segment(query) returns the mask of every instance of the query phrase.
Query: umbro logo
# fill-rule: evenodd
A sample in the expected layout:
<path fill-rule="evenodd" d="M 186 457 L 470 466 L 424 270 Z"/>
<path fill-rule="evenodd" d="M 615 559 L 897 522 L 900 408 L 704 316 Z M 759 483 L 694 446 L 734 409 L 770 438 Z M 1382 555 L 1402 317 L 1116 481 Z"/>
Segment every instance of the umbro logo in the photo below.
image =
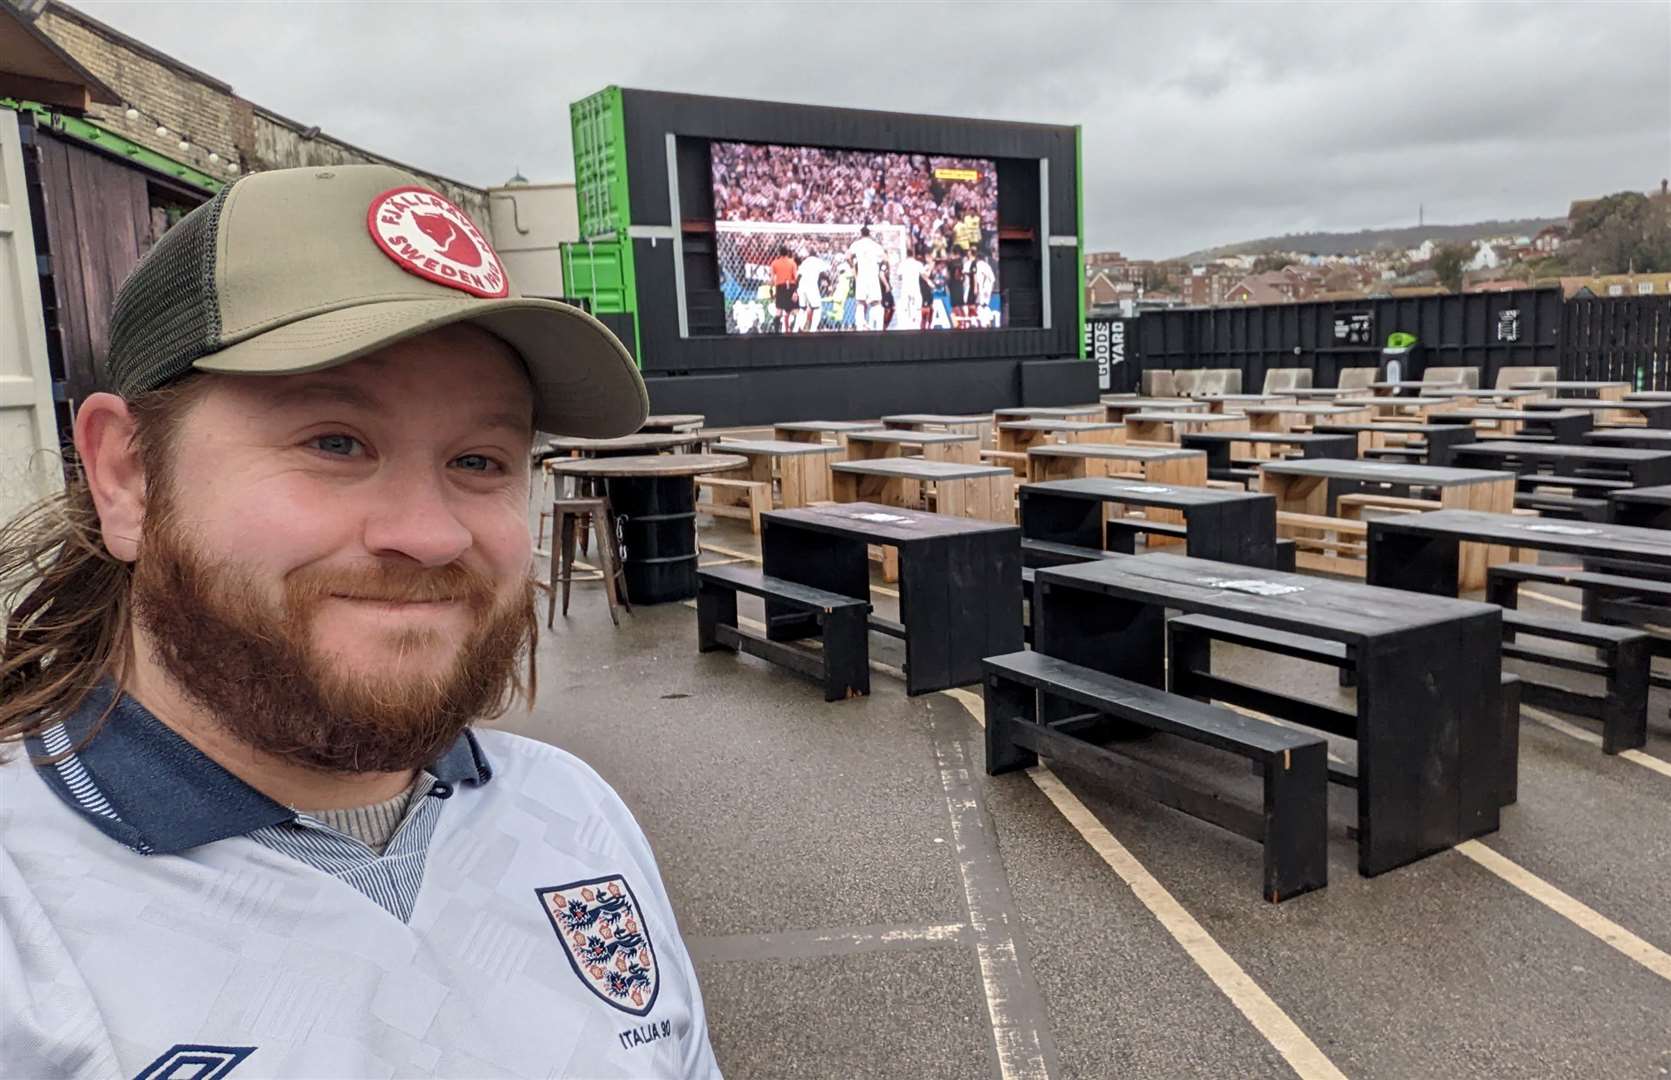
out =
<path fill-rule="evenodd" d="M 221 1080 L 229 1075 L 257 1048 L 187 1044 L 176 1044 L 139 1072 L 133 1080 Z"/>

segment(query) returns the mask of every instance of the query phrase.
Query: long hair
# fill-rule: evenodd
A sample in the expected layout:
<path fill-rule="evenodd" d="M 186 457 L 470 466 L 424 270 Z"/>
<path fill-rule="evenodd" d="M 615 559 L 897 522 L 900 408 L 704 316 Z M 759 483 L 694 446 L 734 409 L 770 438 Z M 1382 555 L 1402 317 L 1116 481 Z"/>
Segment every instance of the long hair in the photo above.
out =
<path fill-rule="evenodd" d="M 71 461 L 64 490 L 30 506 L 0 528 L 0 612 L 5 614 L 4 634 L 0 639 L 0 756 L 7 747 L 71 716 L 106 678 L 121 686 L 134 660 L 131 621 L 131 565 L 112 556 L 104 546 L 93 498 L 79 467 Z M 134 440 L 147 480 L 147 496 L 168 473 L 173 445 L 182 421 L 207 388 L 205 377 L 192 376 L 164 388 L 135 397 L 128 405 L 135 422 Z"/>

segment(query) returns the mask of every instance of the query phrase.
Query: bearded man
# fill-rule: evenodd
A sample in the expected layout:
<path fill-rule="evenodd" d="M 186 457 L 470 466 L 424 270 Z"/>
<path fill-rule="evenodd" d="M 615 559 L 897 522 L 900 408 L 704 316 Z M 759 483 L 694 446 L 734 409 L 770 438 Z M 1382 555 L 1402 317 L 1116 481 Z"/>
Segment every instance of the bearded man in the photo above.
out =
<path fill-rule="evenodd" d="M 603 437 L 635 431 L 648 411 L 644 386 L 628 354 L 604 326 L 571 306 L 520 297 L 486 238 L 462 210 L 406 173 L 380 165 L 264 172 L 240 179 L 166 233 L 121 287 L 112 317 L 106 391 L 78 402 L 70 487 L 0 533 L 0 752 L 0 1074 L 32 1077 L 717 1076 L 697 981 L 647 841 L 619 797 L 586 765 L 550 745 L 471 727 L 534 697 L 529 458 L 536 431 Z"/>

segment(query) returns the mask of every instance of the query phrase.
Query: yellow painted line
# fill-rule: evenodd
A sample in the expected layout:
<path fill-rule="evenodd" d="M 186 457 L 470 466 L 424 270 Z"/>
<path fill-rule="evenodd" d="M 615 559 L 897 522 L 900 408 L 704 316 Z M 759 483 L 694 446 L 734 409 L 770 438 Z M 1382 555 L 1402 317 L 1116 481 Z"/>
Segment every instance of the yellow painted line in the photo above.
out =
<path fill-rule="evenodd" d="M 1529 706 L 1522 706 L 1522 713 L 1558 732 L 1598 747 L 1602 745 L 1602 737 L 1545 711 Z M 1630 749 L 1621 752 L 1615 756 L 1671 778 L 1671 763 L 1638 750 Z"/>
<path fill-rule="evenodd" d="M 1671 981 L 1671 956 L 1477 840 L 1469 840 L 1457 846 L 1457 851 L 1623 954 L 1666 980 Z"/>
<path fill-rule="evenodd" d="M 761 556 L 731 549 L 707 543 L 699 543 L 700 550 L 738 559 L 745 561 L 756 562 L 761 561 Z"/>
<path fill-rule="evenodd" d="M 1345 1080 L 1344 1074 L 1267 994 L 1049 768 L 1041 765 L 1026 771 L 1030 778 L 1100 857 L 1108 864 L 1209 978 L 1268 1041 L 1303 1080 Z M 962 704 L 984 729 L 984 702 L 980 695 L 964 689 L 942 691 Z"/>

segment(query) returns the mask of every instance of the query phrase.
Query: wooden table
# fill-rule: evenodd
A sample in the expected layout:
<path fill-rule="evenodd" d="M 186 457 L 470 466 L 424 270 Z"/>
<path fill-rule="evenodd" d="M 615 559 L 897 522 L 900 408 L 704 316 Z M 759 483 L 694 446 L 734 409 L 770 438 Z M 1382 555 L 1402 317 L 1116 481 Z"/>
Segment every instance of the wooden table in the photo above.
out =
<path fill-rule="evenodd" d="M 639 429 L 639 433 L 681 433 L 699 430 L 705 421 L 705 414 L 661 414 L 648 416 Z"/>
<path fill-rule="evenodd" d="M 1222 413 L 1173 411 L 1131 412 L 1124 419 L 1128 441 L 1140 441 L 1176 444 L 1179 433 L 1198 430 L 1249 431 L 1249 418 L 1242 413 Z"/>
<path fill-rule="evenodd" d="M 1450 464 L 1450 453 L 1454 446 L 1476 440 L 1476 432 L 1470 425 L 1454 425 L 1373 422 L 1369 423 L 1320 423 L 1313 426 L 1313 433 L 1352 434 L 1358 438 L 1358 457 L 1393 456 L 1404 457 L 1423 464 L 1441 466 Z"/>
<path fill-rule="evenodd" d="M 982 449 L 994 448 L 993 419 L 991 414 L 948 415 L 944 414 L 896 414 L 882 417 L 882 424 L 889 429 L 973 435 L 980 439 Z"/>
<path fill-rule="evenodd" d="M 1356 786 L 1359 872 L 1376 875 L 1497 829 L 1504 770 L 1513 770 L 1504 746 L 1501 706 L 1501 611 L 1495 606 L 1162 553 L 1113 558 L 1036 572 L 1033 610 L 1035 651 L 1155 687 L 1165 687 L 1166 610 L 1199 613 L 1342 644 L 1353 659 L 1358 688 L 1353 712 L 1343 712 L 1212 674 L 1210 696 L 1280 716 L 1301 717 L 1304 725 L 1357 740 Z"/>
<path fill-rule="evenodd" d="M 1640 401 L 1654 403 L 1671 402 L 1671 391 L 1637 391 L 1624 394 L 1623 401 Z"/>
<path fill-rule="evenodd" d="M 832 465 L 832 495 L 840 503 L 871 501 L 894 506 L 927 509 L 928 496 L 932 490 L 937 513 L 955 517 L 970 517 L 1007 523 L 1014 523 L 1014 472 L 1004 467 L 898 457 L 839 463 Z"/>
<path fill-rule="evenodd" d="M 1110 445 L 1124 444 L 1126 437 L 1126 427 L 1119 423 L 1071 421 L 1044 419 L 1002 422 L 998 426 L 998 449 L 1005 452 L 1025 454 L 1033 445 L 1052 442 L 1070 444 L 1076 443 Z"/>
<path fill-rule="evenodd" d="M 1183 398 L 1155 398 L 1133 397 L 1110 401 L 1104 400 L 1104 418 L 1109 422 L 1122 422 L 1124 417 L 1132 413 L 1146 411 L 1192 412 L 1210 412 L 1210 403 L 1203 400 Z"/>
<path fill-rule="evenodd" d="M 1120 528 L 1121 514 L 1108 512 L 1127 505 L 1162 511 L 1148 520 L 1163 525 L 1174 520 L 1182 525 L 1188 555 L 1268 568 L 1276 566 L 1276 504 L 1271 496 L 1203 487 L 1182 487 L 1100 478 L 1023 485 L 1019 491 L 1022 538 L 1090 548 L 1134 552 L 1134 531 L 1148 531 L 1140 524 L 1134 529 Z M 1162 537 L 1174 531 L 1162 528 L 1159 532 Z"/>
<path fill-rule="evenodd" d="M 1309 387 L 1305 388 L 1291 388 L 1285 391 L 1285 394 L 1298 400 L 1304 400 L 1315 399 L 1327 401 L 1340 396 L 1358 392 L 1350 388 L 1328 387 Z"/>
<path fill-rule="evenodd" d="M 1550 398 L 1524 404 L 1527 410 L 1584 410 L 1599 414 L 1598 424 L 1616 424 L 1629 423 L 1629 413 L 1640 417 L 1641 425 L 1650 428 L 1671 428 L 1671 402 L 1628 401 L 1607 399 L 1571 398 Z"/>
<path fill-rule="evenodd" d="M 1095 403 L 1069 406 L 1021 406 L 1001 408 L 994 411 L 995 421 L 1023 419 L 1047 419 L 1080 420 L 1091 422 L 1106 419 L 1106 406 L 1100 401 Z"/>
<path fill-rule="evenodd" d="M 1613 492 L 1608 496 L 1614 522 L 1623 525 L 1665 530 L 1671 528 L 1671 485 L 1658 485 Z"/>
<path fill-rule="evenodd" d="M 1558 476 L 1577 476 L 1582 473 L 1608 472 L 1628 479 L 1632 486 L 1643 487 L 1671 483 L 1671 452 L 1591 445 L 1491 441 L 1468 444 L 1454 449 L 1453 458 L 1460 467 L 1507 469 L 1523 475 L 1548 470 Z"/>
<path fill-rule="evenodd" d="M 1584 410 L 1479 409 L 1457 409 L 1432 415 L 1430 421 L 1437 424 L 1469 424 L 1477 429 L 1495 435 L 1510 436 L 1521 434 L 1525 428 L 1559 443 L 1576 443 L 1593 427 L 1593 414 Z"/>
<path fill-rule="evenodd" d="M 1334 461 L 1330 460 L 1290 461 L 1268 463 L 1261 467 L 1261 490 L 1276 497 L 1279 514 L 1297 514 L 1313 519 L 1333 517 L 1338 496 L 1358 493 L 1362 488 L 1392 487 L 1395 499 L 1407 496 L 1409 488 L 1436 489 L 1440 506 L 1509 513 L 1513 508 L 1516 477 L 1510 472 L 1404 464 L 1397 462 Z M 1317 533 L 1329 531 L 1321 524 L 1283 524 L 1279 516 L 1279 532 L 1306 546 L 1325 546 L 1326 554 L 1301 550 L 1295 564 L 1302 569 L 1354 576 L 1364 574 L 1364 564 L 1358 559 L 1340 557 L 1350 545 L 1319 541 Z M 1484 588 L 1487 566 L 1509 560 L 1508 550 L 1473 545 L 1463 550 L 1463 579 L 1469 589 Z"/>
<path fill-rule="evenodd" d="M 1381 381 L 1369 383 L 1368 388 L 1378 394 L 1396 394 L 1406 390 L 1424 391 L 1429 389 L 1438 388 L 1468 389 L 1461 380 L 1428 381 L 1424 380 L 1401 380 L 1397 381 Z"/>
<path fill-rule="evenodd" d="M 749 460 L 746 468 L 738 471 L 738 477 L 769 484 L 777 478 L 782 506 L 786 508 L 800 507 L 816 501 L 828 501 L 831 497 L 831 463 L 841 458 L 841 448 L 833 444 L 767 440 L 723 440 L 713 445 L 714 452 L 741 455 Z"/>
<path fill-rule="evenodd" d="M 1269 447 L 1298 449 L 1300 458 L 1350 460 L 1356 458 L 1357 440 L 1353 436 L 1342 434 L 1319 434 L 1308 432 L 1193 432 L 1181 436 L 1181 446 L 1187 450 L 1201 450 L 1207 454 L 1208 478 L 1225 480 L 1256 478 L 1257 472 L 1250 470 L 1240 477 L 1232 471 L 1238 466 L 1232 455 L 1236 446 L 1249 445 L 1255 451 L 1268 450 L 1248 463 L 1253 466 L 1269 458 Z"/>
<path fill-rule="evenodd" d="M 1208 478 L 1205 453 L 1195 450 L 1161 448 L 1075 444 L 1036 446 L 1028 452 L 1028 480 L 1035 482 L 1115 475 L 1139 476 L 1148 481 L 1187 486 L 1204 486 Z"/>
<path fill-rule="evenodd" d="M 765 574 L 853 597 L 870 598 L 869 544 L 896 549 L 899 567 L 899 623 L 872 614 L 870 628 L 905 641 L 907 693 L 915 695 L 980 681 L 982 657 L 1016 651 L 1023 647 L 1020 530 L 1014 526 L 865 502 L 768 512 L 763 518 L 762 557 Z M 777 611 L 767 604 L 768 627 Z"/>
<path fill-rule="evenodd" d="M 1310 428 L 1321 422 L 1351 423 L 1356 422 L 1369 423 L 1373 418 L 1373 410 L 1364 406 L 1295 403 L 1290 405 L 1252 406 L 1243 410 L 1248 418 L 1250 430 L 1269 432 L 1291 432 Z"/>
<path fill-rule="evenodd" d="M 833 436 L 835 443 L 843 448 L 847 447 L 847 437 L 851 432 L 880 430 L 883 426 L 880 422 L 864 421 L 800 421 L 774 423 L 773 434 L 776 440 L 814 443 L 823 442 L 826 434 Z"/>
<path fill-rule="evenodd" d="M 552 437 L 546 442 L 547 449 L 560 453 L 577 454 L 588 457 L 635 456 L 666 450 L 673 450 L 689 446 L 693 441 L 691 434 L 639 433 L 616 438 L 598 439 L 571 437 Z"/>
<path fill-rule="evenodd" d="M 847 435 L 848 460 L 859 461 L 902 457 L 910 447 L 924 460 L 975 465 L 979 463 L 980 439 L 973 435 L 944 432 L 925 432 L 905 430 L 850 431 Z"/>
<path fill-rule="evenodd" d="M 1245 411 L 1244 406 L 1255 405 L 1270 405 L 1291 403 L 1296 400 L 1293 393 L 1265 393 L 1209 394 L 1193 400 L 1205 401 L 1209 403 L 1211 411 L 1220 413 L 1227 412 Z"/>
<path fill-rule="evenodd" d="M 615 528 L 620 537 L 628 600 L 633 604 L 650 604 L 689 599 L 697 594 L 696 476 L 736 469 L 748 463 L 746 458 L 728 454 L 665 454 L 657 455 L 581 458 L 547 463 L 552 473 L 599 480 L 605 485 Z"/>
<path fill-rule="evenodd" d="M 1336 399 L 1336 405 L 1346 407 L 1359 407 L 1371 410 L 1373 419 L 1382 419 L 1424 422 L 1434 413 L 1456 409 L 1464 399 L 1428 396 L 1424 394 L 1420 396 L 1388 395 L 1360 397 L 1343 397 Z"/>
<path fill-rule="evenodd" d="M 1521 390 L 1505 389 L 1449 388 L 1429 388 L 1423 392 L 1423 396 L 1461 400 L 1504 402 L 1517 402 L 1527 400 L 1536 400 L 1547 395 L 1540 390 L 1526 389 Z"/>
<path fill-rule="evenodd" d="M 1605 401 L 1620 401 L 1631 389 L 1630 383 L 1619 381 L 1554 381 L 1552 382 L 1525 382 L 1512 384 L 1511 389 L 1522 390 L 1540 390 L 1552 393 L 1568 392 Z"/>

